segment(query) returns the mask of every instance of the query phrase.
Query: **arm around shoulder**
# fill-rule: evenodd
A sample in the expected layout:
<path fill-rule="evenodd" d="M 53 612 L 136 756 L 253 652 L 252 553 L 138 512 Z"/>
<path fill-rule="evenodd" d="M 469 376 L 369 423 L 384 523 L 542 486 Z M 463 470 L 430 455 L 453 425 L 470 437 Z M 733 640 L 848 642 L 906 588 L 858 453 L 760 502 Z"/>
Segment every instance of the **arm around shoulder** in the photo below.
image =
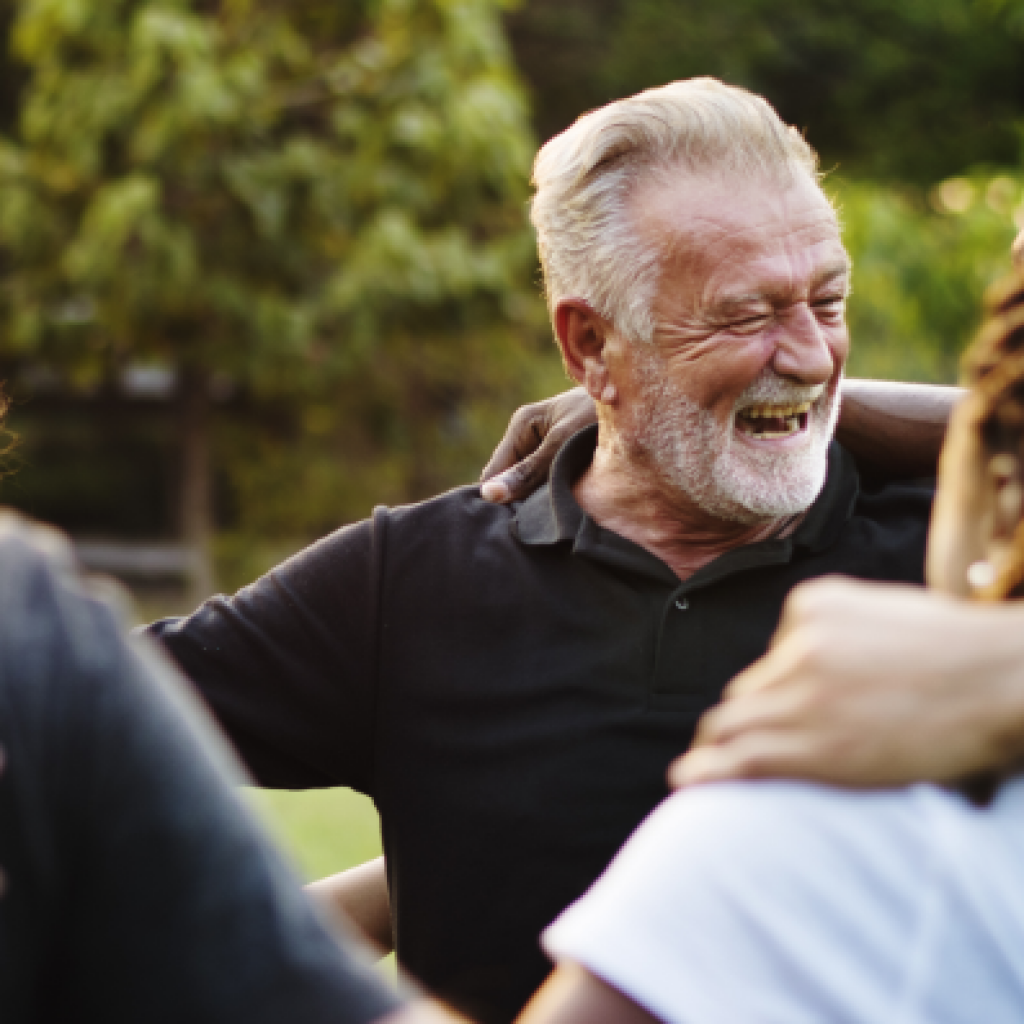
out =
<path fill-rule="evenodd" d="M 517 1019 L 516 1024 L 657 1024 L 657 1018 L 625 995 L 583 967 L 570 961 L 560 963 Z"/>
<path fill-rule="evenodd" d="M 360 929 L 382 957 L 394 950 L 387 878 L 384 857 L 379 857 L 365 863 L 309 884 L 307 890 L 330 914 L 338 913 Z"/>
<path fill-rule="evenodd" d="M 952 409 L 965 393 L 960 388 L 908 383 L 853 379 L 843 381 L 841 413 L 837 431 L 837 438 L 854 456 L 861 468 L 887 478 L 900 478 L 934 476 Z"/>

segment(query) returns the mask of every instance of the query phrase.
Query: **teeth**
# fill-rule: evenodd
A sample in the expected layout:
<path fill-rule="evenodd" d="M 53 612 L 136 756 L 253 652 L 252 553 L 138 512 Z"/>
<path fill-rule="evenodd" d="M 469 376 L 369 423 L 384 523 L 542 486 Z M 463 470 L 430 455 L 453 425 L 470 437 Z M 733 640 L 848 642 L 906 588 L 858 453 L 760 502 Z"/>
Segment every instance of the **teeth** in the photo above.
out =
<path fill-rule="evenodd" d="M 777 430 L 758 429 L 757 427 L 747 428 L 742 428 L 755 437 L 765 439 L 786 437 L 800 431 L 800 420 L 798 416 L 792 416 L 790 417 L 776 417 L 783 419 L 786 429 L 781 431 Z"/>
<path fill-rule="evenodd" d="M 786 406 L 765 404 L 748 407 L 740 414 L 749 419 L 768 418 L 787 418 L 805 414 L 810 410 L 812 402 L 805 402 L 800 404 Z"/>

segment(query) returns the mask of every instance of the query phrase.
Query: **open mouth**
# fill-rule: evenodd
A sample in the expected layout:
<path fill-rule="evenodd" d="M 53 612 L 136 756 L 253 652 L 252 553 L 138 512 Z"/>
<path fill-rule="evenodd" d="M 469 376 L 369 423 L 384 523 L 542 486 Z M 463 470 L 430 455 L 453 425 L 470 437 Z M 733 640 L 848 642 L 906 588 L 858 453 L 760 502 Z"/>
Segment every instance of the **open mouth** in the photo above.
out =
<path fill-rule="evenodd" d="M 767 440 L 790 437 L 806 430 L 812 402 L 805 402 L 796 405 L 760 404 L 743 409 L 736 414 L 736 426 L 742 432 L 754 438 Z"/>

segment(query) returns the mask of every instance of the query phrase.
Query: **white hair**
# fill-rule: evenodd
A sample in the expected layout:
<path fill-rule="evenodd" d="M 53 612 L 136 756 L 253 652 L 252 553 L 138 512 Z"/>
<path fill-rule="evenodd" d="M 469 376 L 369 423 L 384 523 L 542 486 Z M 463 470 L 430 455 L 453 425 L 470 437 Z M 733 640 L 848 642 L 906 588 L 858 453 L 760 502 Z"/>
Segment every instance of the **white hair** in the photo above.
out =
<path fill-rule="evenodd" d="M 671 83 L 607 105 L 585 115 L 541 148 L 534 163 L 531 218 L 536 230 L 548 304 L 552 317 L 559 301 L 569 297 L 583 299 L 625 338 L 651 341 L 655 327 L 651 308 L 658 282 L 662 253 L 639 237 L 629 215 L 628 200 L 639 182 L 680 170 L 696 174 L 732 174 L 787 185 L 801 169 L 817 181 L 817 156 L 798 131 L 786 125 L 764 98 L 708 77 Z"/>

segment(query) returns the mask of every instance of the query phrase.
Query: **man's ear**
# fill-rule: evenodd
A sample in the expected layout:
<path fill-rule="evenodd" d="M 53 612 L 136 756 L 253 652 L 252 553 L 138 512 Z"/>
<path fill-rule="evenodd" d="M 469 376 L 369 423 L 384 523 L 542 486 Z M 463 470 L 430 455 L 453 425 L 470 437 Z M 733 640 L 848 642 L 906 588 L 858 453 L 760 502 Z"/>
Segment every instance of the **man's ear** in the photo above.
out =
<path fill-rule="evenodd" d="M 606 344 L 610 330 L 607 322 L 583 300 L 570 298 L 559 302 L 555 311 L 555 326 L 557 338 L 566 368 L 573 378 L 582 384 L 595 401 L 607 401 L 613 397 L 614 388 L 610 382 L 606 356 Z"/>

